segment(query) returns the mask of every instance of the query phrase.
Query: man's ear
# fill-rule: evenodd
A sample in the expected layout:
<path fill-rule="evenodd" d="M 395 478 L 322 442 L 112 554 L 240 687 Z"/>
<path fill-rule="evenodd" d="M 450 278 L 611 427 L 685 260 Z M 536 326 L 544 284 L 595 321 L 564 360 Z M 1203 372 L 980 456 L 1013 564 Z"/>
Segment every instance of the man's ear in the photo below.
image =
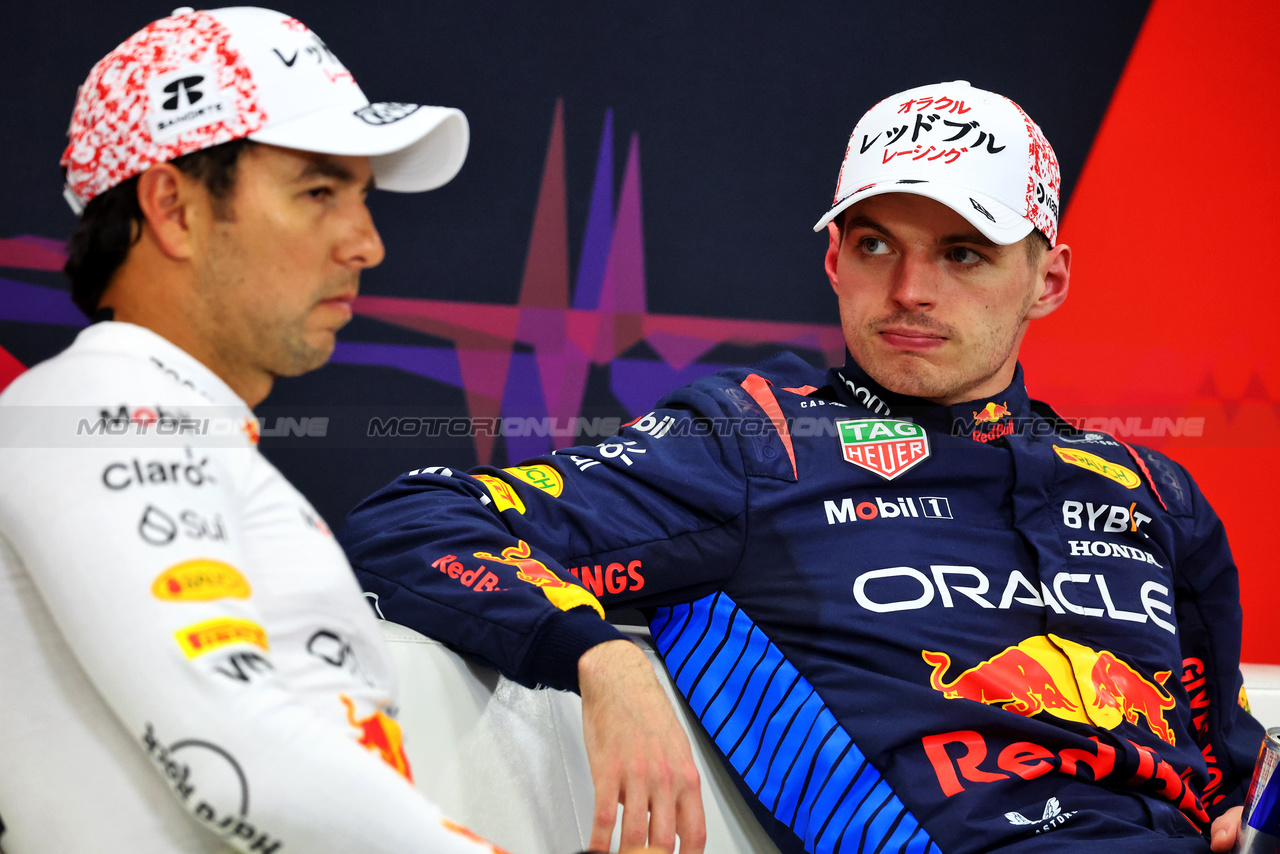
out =
<path fill-rule="evenodd" d="M 143 228 L 150 232 L 155 243 L 162 253 L 175 261 L 190 258 L 194 248 L 192 244 L 192 226 L 200 217 L 199 206 L 207 207 L 203 184 L 187 175 L 171 163 L 155 164 L 139 175 L 137 190 L 139 206 L 143 215 Z"/>
<path fill-rule="evenodd" d="M 833 290 L 838 291 L 838 284 L 837 267 L 841 243 L 841 235 L 839 226 L 834 221 L 828 223 L 827 227 L 829 238 L 829 245 L 826 253 L 824 266 Z"/>
<path fill-rule="evenodd" d="M 1067 298 L 1069 285 L 1071 250 L 1067 244 L 1059 244 L 1046 252 L 1042 258 L 1037 273 L 1041 288 L 1039 296 L 1033 303 L 1027 314 L 1027 319 L 1037 319 L 1047 316 L 1057 309 Z"/>

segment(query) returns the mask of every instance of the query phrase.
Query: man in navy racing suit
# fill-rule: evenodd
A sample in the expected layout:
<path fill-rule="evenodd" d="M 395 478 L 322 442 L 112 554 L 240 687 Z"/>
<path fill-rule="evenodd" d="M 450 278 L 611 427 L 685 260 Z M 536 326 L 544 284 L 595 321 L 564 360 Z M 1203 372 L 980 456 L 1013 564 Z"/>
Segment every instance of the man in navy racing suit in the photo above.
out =
<path fill-rule="evenodd" d="M 1248 714 L 1238 667 L 1241 617 L 1236 573 L 1222 525 L 1184 469 L 1159 453 L 1074 429 L 1027 395 L 1016 353 L 1030 322 L 1054 311 L 1067 297 L 1071 249 L 1057 242 L 1058 162 L 1039 128 L 1011 101 L 961 81 L 903 91 L 869 110 L 852 133 L 833 207 L 815 228 L 829 230 L 826 270 L 837 295 L 849 358 L 825 374 L 788 354 L 680 388 L 604 444 L 554 453 L 507 469 L 422 469 L 402 476 L 354 510 L 340 538 L 365 588 L 377 594 L 383 615 L 448 641 L 524 683 L 580 691 L 597 798 L 594 846 L 607 841 L 618 803 L 624 804 L 623 844 L 701 846 L 697 781 L 632 648 L 602 619 L 604 606 L 650 609 L 653 637 L 675 682 L 779 848 L 788 852 L 1074 851 L 1200 852 L 1230 848 L 1262 727 Z"/>

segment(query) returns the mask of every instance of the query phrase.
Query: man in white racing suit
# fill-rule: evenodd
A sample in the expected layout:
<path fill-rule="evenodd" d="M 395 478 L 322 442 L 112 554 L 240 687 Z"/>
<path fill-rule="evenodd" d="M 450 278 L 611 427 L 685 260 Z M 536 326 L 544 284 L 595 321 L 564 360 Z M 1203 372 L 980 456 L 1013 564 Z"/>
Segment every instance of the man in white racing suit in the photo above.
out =
<path fill-rule="evenodd" d="M 395 716 L 396 687 L 392 660 L 340 548 L 315 510 L 257 450 L 256 406 L 275 380 L 323 365 L 350 313 L 361 269 L 379 264 L 384 250 L 364 202 L 372 185 L 407 192 L 438 188 L 459 171 L 469 142 L 466 118 L 455 109 L 369 101 L 330 50 L 302 22 L 265 9 L 239 8 L 200 12 L 181 9 L 130 37 L 95 66 L 78 96 L 65 155 L 67 198 L 82 215 L 67 262 L 76 303 L 97 319 L 68 350 L 19 377 L 0 397 L 0 799 L 7 854 L 70 852 L 438 852 L 476 854 L 497 850 L 447 818 L 414 788 Z"/>

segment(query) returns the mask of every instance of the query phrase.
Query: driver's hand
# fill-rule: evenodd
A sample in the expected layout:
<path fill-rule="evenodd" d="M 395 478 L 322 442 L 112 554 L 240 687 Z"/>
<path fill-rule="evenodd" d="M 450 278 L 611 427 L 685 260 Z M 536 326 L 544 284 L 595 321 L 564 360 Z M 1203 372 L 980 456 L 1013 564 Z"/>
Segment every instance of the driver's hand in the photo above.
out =
<path fill-rule="evenodd" d="M 1214 820 L 1211 826 L 1211 851 L 1216 852 L 1229 852 L 1235 844 L 1241 826 L 1243 807 L 1239 806 L 1228 810 Z"/>
<path fill-rule="evenodd" d="M 636 645 L 626 640 L 613 640 L 593 647 L 579 659 L 579 684 L 583 705 L 584 736 L 595 790 L 595 801 L 591 848 L 605 852 L 611 841 L 620 802 L 624 808 L 620 843 L 622 850 L 672 852 L 678 835 L 682 854 L 703 854 L 706 835 L 699 776 L 686 735 L 646 656 Z"/>

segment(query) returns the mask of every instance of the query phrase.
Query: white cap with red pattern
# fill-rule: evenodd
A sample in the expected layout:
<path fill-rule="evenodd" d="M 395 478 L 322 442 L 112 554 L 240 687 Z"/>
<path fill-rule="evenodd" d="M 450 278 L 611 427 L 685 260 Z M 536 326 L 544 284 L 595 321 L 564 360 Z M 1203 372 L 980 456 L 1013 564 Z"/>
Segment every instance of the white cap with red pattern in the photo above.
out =
<path fill-rule="evenodd" d="M 300 22 L 281 13 L 249 6 L 205 11 L 182 8 L 133 35 L 97 63 L 79 91 L 69 132 L 70 142 L 60 161 L 66 169 L 66 198 L 77 213 L 95 196 L 158 163 L 239 138 L 306 151 L 338 155 L 369 156 L 378 188 L 404 192 L 430 190 L 449 182 L 463 165 L 469 142 L 469 125 L 459 109 L 403 103 L 370 103 L 352 76 L 321 39 Z"/>
<path fill-rule="evenodd" d="M 950 207 L 996 244 L 1007 245 L 1019 241 L 1036 228 L 1056 245 L 1059 214 L 1060 173 L 1057 158 L 1038 126 L 1014 102 L 998 94 L 971 87 L 965 80 L 913 88 L 884 100 L 867 112 L 853 129 L 838 180 L 833 206 L 813 228 L 818 232 L 849 206 L 874 195 L 902 192 L 926 196 Z"/>

